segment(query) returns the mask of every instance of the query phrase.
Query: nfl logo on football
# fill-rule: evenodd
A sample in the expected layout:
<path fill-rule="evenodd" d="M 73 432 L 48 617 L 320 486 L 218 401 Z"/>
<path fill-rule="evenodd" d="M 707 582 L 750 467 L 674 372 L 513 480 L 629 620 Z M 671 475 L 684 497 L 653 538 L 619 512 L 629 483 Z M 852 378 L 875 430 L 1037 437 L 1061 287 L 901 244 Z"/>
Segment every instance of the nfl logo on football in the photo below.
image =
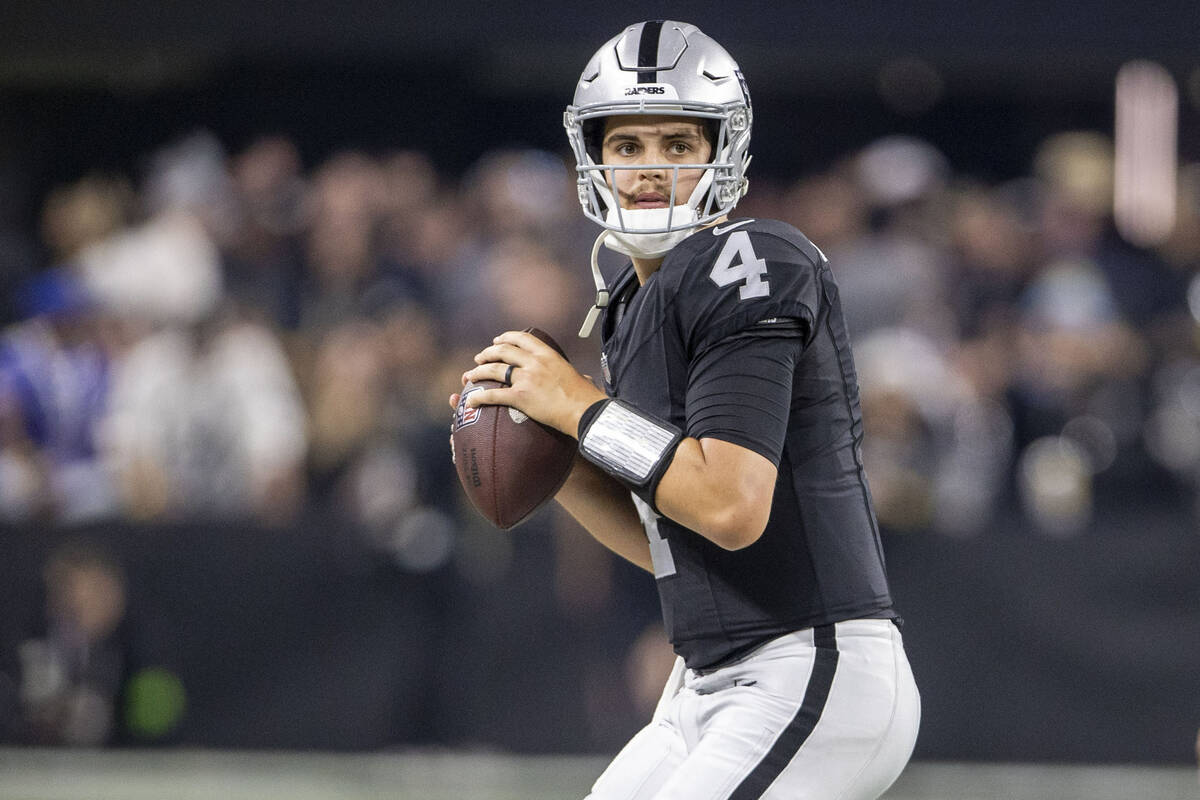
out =
<path fill-rule="evenodd" d="M 473 392 L 480 391 L 483 387 L 475 387 L 461 394 L 456 412 L 456 428 L 462 428 L 474 424 L 479 418 L 479 408 L 468 406 L 466 402 L 468 396 Z"/>

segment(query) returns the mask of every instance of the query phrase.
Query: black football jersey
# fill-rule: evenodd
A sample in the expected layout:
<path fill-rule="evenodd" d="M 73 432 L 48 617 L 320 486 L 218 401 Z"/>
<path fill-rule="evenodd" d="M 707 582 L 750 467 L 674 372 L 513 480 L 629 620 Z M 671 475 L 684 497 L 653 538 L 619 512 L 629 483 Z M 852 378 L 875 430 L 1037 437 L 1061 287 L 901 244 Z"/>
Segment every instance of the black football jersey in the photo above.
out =
<path fill-rule="evenodd" d="M 769 521 L 759 541 L 739 551 L 728 551 L 637 501 L 650 542 L 666 629 L 672 644 L 690 668 L 701 669 L 729 660 L 767 640 L 792 631 L 854 618 L 893 616 L 878 530 L 861 458 L 862 424 L 856 375 L 835 282 L 822 252 L 794 227 L 774 220 L 734 220 L 697 232 L 673 248 L 642 287 L 630 263 L 618 277 L 604 318 L 602 364 L 607 391 L 688 432 L 685 402 L 690 370 L 706 349 L 731 336 L 781 319 L 798 328 L 802 347 L 793 372 L 790 408 Z"/>

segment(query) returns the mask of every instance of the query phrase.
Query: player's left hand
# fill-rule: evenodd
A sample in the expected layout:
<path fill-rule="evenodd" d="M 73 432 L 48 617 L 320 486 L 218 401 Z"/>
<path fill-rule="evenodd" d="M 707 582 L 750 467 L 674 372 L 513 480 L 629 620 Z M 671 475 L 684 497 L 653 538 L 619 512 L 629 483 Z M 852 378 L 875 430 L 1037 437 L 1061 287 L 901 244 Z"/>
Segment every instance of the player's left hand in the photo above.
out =
<path fill-rule="evenodd" d="M 514 407 L 534 419 L 571 436 L 576 436 L 579 420 L 588 406 L 606 397 L 605 393 L 579 372 L 552 348 L 530 333 L 515 331 L 508 331 L 496 337 L 491 345 L 474 356 L 476 367 L 462 374 L 462 382 L 485 380 L 504 382 L 507 374 L 511 382 L 509 386 L 472 392 L 466 401 L 472 406 L 487 405 L 504 405 Z"/>

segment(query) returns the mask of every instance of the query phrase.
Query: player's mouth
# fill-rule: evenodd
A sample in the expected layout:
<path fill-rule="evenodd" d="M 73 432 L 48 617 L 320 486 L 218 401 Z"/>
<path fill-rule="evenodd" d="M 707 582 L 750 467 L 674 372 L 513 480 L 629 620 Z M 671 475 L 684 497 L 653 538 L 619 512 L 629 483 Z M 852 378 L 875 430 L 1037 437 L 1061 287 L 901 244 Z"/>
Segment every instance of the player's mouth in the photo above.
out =
<path fill-rule="evenodd" d="M 655 192 L 644 192 L 636 195 L 634 199 L 634 206 L 637 208 L 664 208 L 668 206 L 669 202 L 669 198 L 665 195 Z"/>

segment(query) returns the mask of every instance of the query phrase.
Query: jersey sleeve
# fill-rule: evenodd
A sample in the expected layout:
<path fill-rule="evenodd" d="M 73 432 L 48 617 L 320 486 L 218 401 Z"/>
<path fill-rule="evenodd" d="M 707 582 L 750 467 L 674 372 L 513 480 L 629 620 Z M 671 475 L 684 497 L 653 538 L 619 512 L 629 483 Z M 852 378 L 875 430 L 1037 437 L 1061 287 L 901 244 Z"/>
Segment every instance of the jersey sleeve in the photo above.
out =
<path fill-rule="evenodd" d="M 694 255 L 681 282 L 676 300 L 676 312 L 681 334 L 690 358 L 696 358 L 708 348 L 734 334 L 776 319 L 796 320 L 802 328 L 802 342 L 810 341 L 819 301 L 818 271 L 821 257 L 819 251 L 797 232 L 798 240 L 751 228 L 739 228 L 717 236 L 701 251 Z"/>
<path fill-rule="evenodd" d="M 686 401 L 687 435 L 696 438 L 715 438 L 744 447 L 763 456 L 778 467 L 788 426 L 794 366 L 800 355 L 802 327 L 793 320 L 782 319 L 769 325 L 758 325 L 728 337 L 708 348 L 690 364 Z"/>

